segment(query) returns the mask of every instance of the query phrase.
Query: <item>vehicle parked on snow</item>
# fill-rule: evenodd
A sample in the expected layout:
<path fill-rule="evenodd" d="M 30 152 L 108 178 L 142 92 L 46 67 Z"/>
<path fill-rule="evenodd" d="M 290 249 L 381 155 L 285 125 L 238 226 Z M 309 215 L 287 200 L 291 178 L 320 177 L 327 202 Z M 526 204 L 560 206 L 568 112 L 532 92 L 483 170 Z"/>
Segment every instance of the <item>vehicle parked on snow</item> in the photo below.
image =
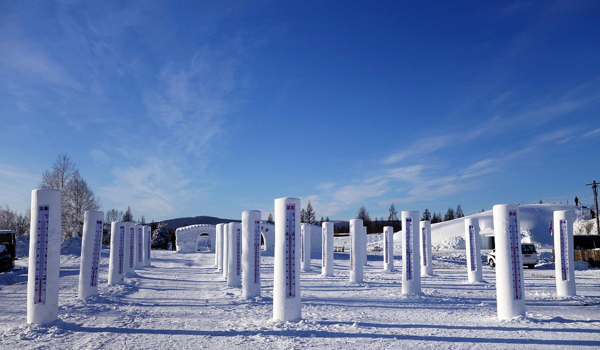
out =
<path fill-rule="evenodd" d="M 538 259 L 537 252 L 534 244 L 526 243 L 521 243 L 521 247 L 523 266 L 526 266 L 530 269 L 534 269 Z M 494 268 L 496 264 L 495 250 L 488 254 L 488 263 L 490 267 Z"/>
<path fill-rule="evenodd" d="M 7 271 L 13 269 L 15 265 L 16 255 L 16 243 L 15 232 L 6 230 L 0 230 L 0 272 Z"/>

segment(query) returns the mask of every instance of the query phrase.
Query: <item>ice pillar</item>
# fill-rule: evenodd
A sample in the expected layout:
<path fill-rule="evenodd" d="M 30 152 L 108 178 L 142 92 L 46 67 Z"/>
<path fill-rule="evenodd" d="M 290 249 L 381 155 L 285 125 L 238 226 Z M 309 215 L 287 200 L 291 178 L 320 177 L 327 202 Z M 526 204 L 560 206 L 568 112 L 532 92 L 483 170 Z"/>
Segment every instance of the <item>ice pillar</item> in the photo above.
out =
<path fill-rule="evenodd" d="M 222 226 L 223 244 L 223 260 L 222 264 L 223 268 L 222 267 L 223 273 L 223 277 L 227 279 L 228 277 L 228 261 L 229 239 L 229 225 L 227 224 L 221 224 Z"/>
<path fill-rule="evenodd" d="M 242 298 L 249 299 L 261 295 L 261 273 L 260 269 L 261 257 L 261 212 L 256 210 L 249 210 L 242 213 Z"/>
<path fill-rule="evenodd" d="M 560 297 L 576 296 L 576 289 L 574 271 L 573 228 L 573 215 L 571 211 L 554 211 L 553 217 L 554 221 L 554 240 L 555 262 L 555 270 L 557 294 Z"/>
<path fill-rule="evenodd" d="M 97 211 L 85 211 L 84 217 L 82 243 L 79 280 L 78 297 L 83 298 L 98 294 L 98 272 L 101 248 L 102 246 L 103 224 L 103 212 Z"/>
<path fill-rule="evenodd" d="M 431 237 L 431 225 L 430 221 L 420 221 L 420 234 L 421 262 L 421 276 L 433 276 L 432 256 Z"/>
<path fill-rule="evenodd" d="M 143 238 L 144 253 L 143 254 L 143 266 L 147 267 L 151 266 L 151 227 L 148 225 L 144 225 L 143 228 L 144 235 Z"/>
<path fill-rule="evenodd" d="M 308 224 L 301 224 L 301 265 L 302 271 L 306 272 L 311 271 L 311 226 Z"/>
<path fill-rule="evenodd" d="M 494 205 L 493 210 L 494 233 L 495 239 L 496 277 L 497 314 L 500 319 L 509 319 L 518 316 L 525 316 L 525 301 L 523 277 L 523 271 L 521 257 L 521 244 L 518 206 L 512 205 Z"/>
<path fill-rule="evenodd" d="M 482 271 L 482 265 L 481 260 L 479 231 L 480 231 L 478 218 L 467 218 L 464 220 L 465 226 L 465 235 L 467 263 L 468 279 L 469 283 L 479 282 L 483 282 Z"/>
<path fill-rule="evenodd" d="M 127 226 L 125 222 L 112 222 L 111 227 L 110 255 L 109 259 L 108 282 L 111 285 L 119 284 L 123 283 L 126 271 L 126 241 L 127 243 L 126 236 Z"/>
<path fill-rule="evenodd" d="M 392 226 L 385 226 L 383 229 L 383 258 L 383 271 L 392 271 L 394 268 L 394 262 L 393 264 L 394 256 L 393 244 L 394 245 L 393 239 L 394 231 Z"/>
<path fill-rule="evenodd" d="M 29 265 L 28 274 L 27 297 L 27 324 L 48 324 L 58 319 L 58 304 L 61 236 L 61 194 L 60 190 L 37 189 L 32 191 L 31 204 Z"/>
<path fill-rule="evenodd" d="M 299 213 L 301 205 L 300 199 L 286 197 L 275 199 L 274 203 L 275 217 L 274 275 L 273 292 L 273 321 L 290 321 L 300 319 L 301 315 L 300 274 L 300 238 L 299 240 L 300 226 Z"/>
<path fill-rule="evenodd" d="M 322 275 L 327 276 L 333 276 L 334 258 L 333 247 L 334 249 L 334 224 L 331 222 L 324 222 L 322 225 Z"/>
<path fill-rule="evenodd" d="M 241 287 L 242 283 L 241 284 L 242 274 L 241 255 L 242 249 L 241 224 L 233 222 L 228 224 L 228 266 L 227 279 L 229 287 Z"/>
<path fill-rule="evenodd" d="M 358 283 L 363 281 L 363 265 L 362 261 L 363 251 L 361 241 L 361 237 L 363 234 L 363 221 L 360 219 L 350 219 L 350 245 L 351 249 L 350 260 L 350 282 Z"/>
<path fill-rule="evenodd" d="M 135 260 L 134 265 L 135 269 L 143 269 L 143 255 L 144 251 L 143 240 L 143 225 L 141 224 L 136 224 L 135 227 Z"/>
<path fill-rule="evenodd" d="M 402 211 L 402 256 L 403 260 L 402 269 L 402 294 L 421 294 L 420 257 L 420 253 L 419 246 L 420 240 L 418 236 L 415 236 L 415 226 L 419 227 L 419 211 Z"/>

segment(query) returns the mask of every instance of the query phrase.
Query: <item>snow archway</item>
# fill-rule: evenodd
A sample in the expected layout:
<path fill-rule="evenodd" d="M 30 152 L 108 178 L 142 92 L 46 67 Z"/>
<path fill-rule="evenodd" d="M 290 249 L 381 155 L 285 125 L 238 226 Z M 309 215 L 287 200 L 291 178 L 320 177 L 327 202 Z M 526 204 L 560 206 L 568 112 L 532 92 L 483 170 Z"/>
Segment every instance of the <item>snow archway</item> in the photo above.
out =
<path fill-rule="evenodd" d="M 199 225 L 192 225 L 183 227 L 176 229 L 176 250 L 179 252 L 198 252 L 198 245 L 201 234 L 208 234 L 211 244 L 211 251 L 214 252 L 214 242 L 216 242 L 216 225 L 201 224 Z"/>
<path fill-rule="evenodd" d="M 265 223 L 263 222 L 261 225 L 261 239 L 264 240 L 264 246 L 261 248 L 265 251 L 274 251 L 275 238 L 274 225 L 275 224 Z"/>

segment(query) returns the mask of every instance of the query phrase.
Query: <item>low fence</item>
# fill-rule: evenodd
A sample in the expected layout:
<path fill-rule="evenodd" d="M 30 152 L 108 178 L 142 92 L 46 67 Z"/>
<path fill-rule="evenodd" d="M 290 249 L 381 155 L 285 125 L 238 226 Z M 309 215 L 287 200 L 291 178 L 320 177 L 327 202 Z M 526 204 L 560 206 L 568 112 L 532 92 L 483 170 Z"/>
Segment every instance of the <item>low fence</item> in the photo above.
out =
<path fill-rule="evenodd" d="M 586 249 L 574 250 L 574 261 L 586 261 L 592 266 L 596 267 L 600 267 L 600 249 Z M 553 248 L 552 252 L 553 256 L 553 263 L 555 260 L 555 253 Z"/>

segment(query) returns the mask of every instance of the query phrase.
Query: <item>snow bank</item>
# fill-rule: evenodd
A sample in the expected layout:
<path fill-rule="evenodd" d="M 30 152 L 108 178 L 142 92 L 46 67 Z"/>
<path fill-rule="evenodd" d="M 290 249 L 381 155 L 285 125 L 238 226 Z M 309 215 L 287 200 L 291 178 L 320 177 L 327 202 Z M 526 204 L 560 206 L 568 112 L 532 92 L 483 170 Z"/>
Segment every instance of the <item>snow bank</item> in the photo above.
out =
<path fill-rule="evenodd" d="M 574 234 L 577 235 L 584 235 L 597 234 L 598 230 L 597 229 L 596 220 L 594 219 L 590 219 L 592 220 L 576 220 L 573 225 Z"/>
<path fill-rule="evenodd" d="M 454 236 L 444 239 L 443 241 L 434 243 L 432 245 L 434 249 L 439 250 L 460 250 L 465 249 L 466 246 L 464 238 L 460 236 Z"/>

